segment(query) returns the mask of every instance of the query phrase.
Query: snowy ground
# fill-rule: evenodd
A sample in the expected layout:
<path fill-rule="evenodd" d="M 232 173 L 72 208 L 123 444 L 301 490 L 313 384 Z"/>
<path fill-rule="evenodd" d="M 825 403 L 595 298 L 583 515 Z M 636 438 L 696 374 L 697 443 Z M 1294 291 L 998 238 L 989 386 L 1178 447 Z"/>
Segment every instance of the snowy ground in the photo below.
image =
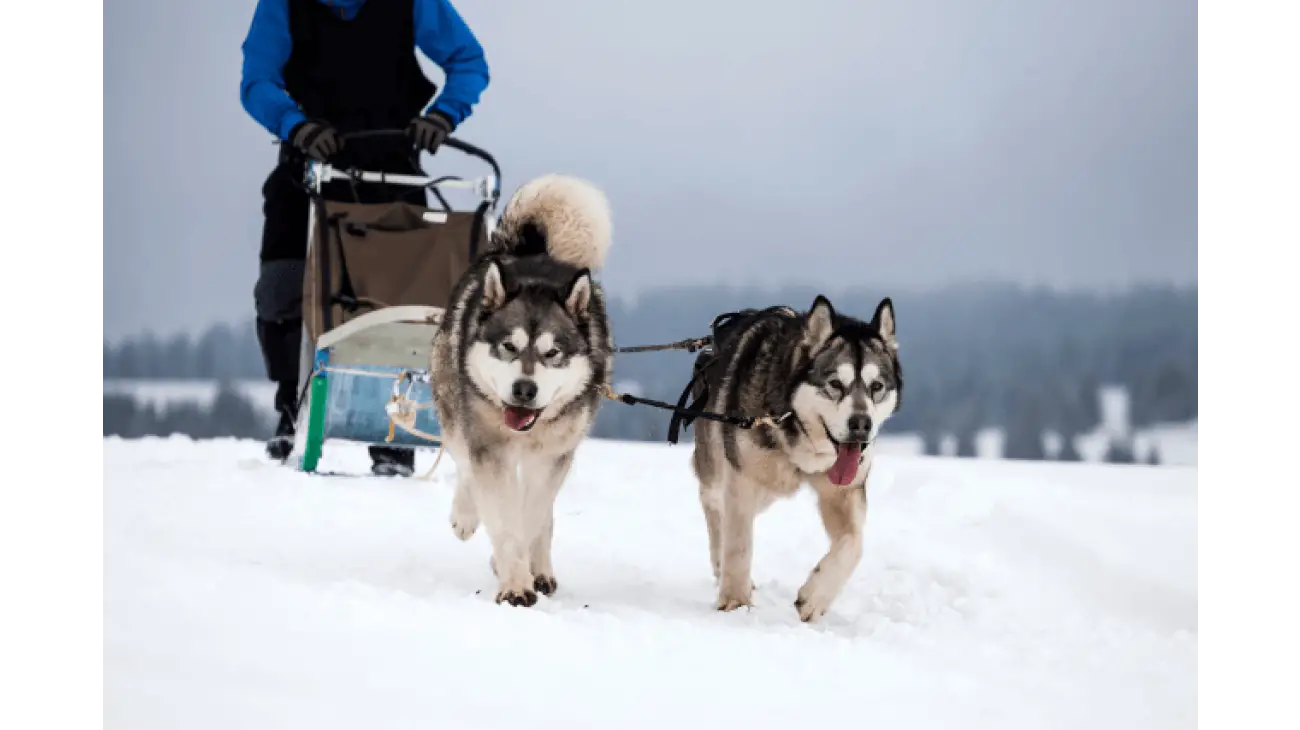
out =
<path fill-rule="evenodd" d="M 776 505 L 757 523 L 756 608 L 715 613 L 704 530 L 684 448 L 591 442 L 584 446 L 557 506 L 555 559 L 561 592 L 529 609 L 493 605 L 486 535 L 459 544 L 446 524 L 454 465 L 445 458 L 434 481 L 309 477 L 264 462 L 258 443 L 105 440 L 105 720 L 108 728 L 311 728 L 745 728 L 837 727 L 1146 730 L 1195 727 L 1197 690 L 1196 469 L 882 457 L 873 471 L 865 555 L 860 568 L 821 626 L 800 625 L 791 602 L 827 543 L 808 494 Z M 364 473 L 364 450 L 330 444 L 325 467 Z"/>

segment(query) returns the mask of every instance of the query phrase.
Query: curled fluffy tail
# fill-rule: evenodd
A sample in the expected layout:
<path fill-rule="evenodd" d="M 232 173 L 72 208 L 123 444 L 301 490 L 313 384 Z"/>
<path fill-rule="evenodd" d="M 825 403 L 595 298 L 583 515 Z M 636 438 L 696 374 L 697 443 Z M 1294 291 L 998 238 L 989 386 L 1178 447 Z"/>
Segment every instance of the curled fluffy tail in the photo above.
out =
<path fill-rule="evenodd" d="M 611 244 L 612 228 L 611 214 L 607 198 L 600 189 L 585 180 L 564 175 L 552 174 L 533 179 L 518 189 L 507 203 L 493 236 L 494 246 L 519 255 L 547 253 L 554 259 L 576 267 L 596 270 L 602 267 Z"/>

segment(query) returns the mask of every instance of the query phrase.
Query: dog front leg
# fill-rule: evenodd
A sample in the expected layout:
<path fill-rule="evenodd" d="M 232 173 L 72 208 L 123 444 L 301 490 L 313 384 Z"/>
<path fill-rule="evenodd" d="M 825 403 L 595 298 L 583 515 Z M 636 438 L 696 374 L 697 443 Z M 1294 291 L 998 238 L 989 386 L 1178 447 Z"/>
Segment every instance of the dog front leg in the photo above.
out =
<path fill-rule="evenodd" d="M 553 532 L 555 500 L 570 470 L 573 460 L 573 451 L 559 456 L 538 455 L 525 460 L 523 470 L 527 492 L 525 512 L 526 527 L 532 536 L 530 547 L 530 568 L 534 578 L 534 590 L 544 595 L 552 595 L 558 587 L 551 555 Z"/>
<path fill-rule="evenodd" d="M 821 618 L 838 595 L 859 563 L 862 555 L 862 536 L 866 512 L 865 485 L 852 488 L 839 487 L 824 479 L 817 479 L 812 483 L 818 494 L 819 512 L 831 543 L 827 553 L 813 570 L 799 592 L 795 605 L 803 622 L 814 622 Z"/>
<path fill-rule="evenodd" d="M 475 472 L 470 482 L 472 487 L 471 496 L 492 544 L 492 568 L 497 577 L 499 590 L 495 598 L 497 603 L 507 602 L 515 606 L 533 606 L 537 599 L 528 562 L 528 536 L 524 516 L 524 504 L 526 493 L 520 481 L 514 464 L 496 455 L 486 455 L 475 466 Z"/>
<path fill-rule="evenodd" d="M 452 502 L 450 516 L 450 523 L 454 533 L 458 539 L 465 541 L 471 538 L 478 528 L 480 521 L 473 495 L 472 476 L 468 470 L 457 469 L 457 483 Z"/>
<path fill-rule="evenodd" d="M 722 523 L 722 556 L 718 598 L 716 606 L 719 610 L 730 611 L 742 606 L 752 606 L 753 585 L 751 581 L 751 574 L 753 551 L 753 528 L 756 515 L 757 496 L 759 487 L 736 473 L 731 473 L 725 481 Z"/>

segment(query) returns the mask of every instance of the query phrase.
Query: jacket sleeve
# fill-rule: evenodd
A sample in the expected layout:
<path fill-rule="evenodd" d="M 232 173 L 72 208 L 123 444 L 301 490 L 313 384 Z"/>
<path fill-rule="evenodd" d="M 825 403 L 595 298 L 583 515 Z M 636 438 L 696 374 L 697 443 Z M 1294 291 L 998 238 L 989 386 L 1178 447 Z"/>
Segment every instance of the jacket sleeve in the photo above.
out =
<path fill-rule="evenodd" d="M 446 116 L 457 126 L 471 115 L 474 106 L 489 83 L 489 71 L 483 50 L 475 36 L 448 0 L 415 0 L 414 17 L 416 45 L 430 60 L 444 71 L 446 78 L 442 92 L 425 112 L 439 111 Z"/>
<path fill-rule="evenodd" d="M 292 128 L 307 118 L 286 91 L 282 70 L 290 55 L 292 44 L 288 20 L 288 0 L 258 0 L 251 25 L 242 46 L 243 60 L 240 93 L 242 106 L 250 116 L 275 136 L 287 142 Z"/>

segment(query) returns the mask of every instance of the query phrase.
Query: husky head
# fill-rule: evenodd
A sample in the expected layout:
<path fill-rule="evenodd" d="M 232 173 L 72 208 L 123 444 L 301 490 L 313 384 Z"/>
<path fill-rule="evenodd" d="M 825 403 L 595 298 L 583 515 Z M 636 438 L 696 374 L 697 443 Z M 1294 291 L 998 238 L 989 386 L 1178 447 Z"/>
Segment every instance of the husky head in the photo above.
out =
<path fill-rule="evenodd" d="M 483 282 L 478 332 L 466 353 L 466 369 L 477 390 L 502 410 L 504 425 L 517 432 L 525 432 L 578 397 L 592 382 L 593 370 L 583 326 L 589 316 L 593 285 L 588 269 L 577 269 L 568 285 L 560 287 L 518 281 L 508 268 L 495 261 L 487 267 Z"/>
<path fill-rule="evenodd" d="M 827 474 L 833 483 L 843 486 L 853 482 L 865 448 L 873 441 L 882 425 L 900 406 L 902 387 L 902 373 L 898 355 L 893 305 L 889 298 L 880 301 L 871 323 L 836 313 L 829 300 L 819 295 L 806 318 L 802 344 L 809 355 L 793 392 L 792 403 L 794 412 L 815 438 L 815 429 L 822 429 L 836 448 L 836 461 Z"/>

